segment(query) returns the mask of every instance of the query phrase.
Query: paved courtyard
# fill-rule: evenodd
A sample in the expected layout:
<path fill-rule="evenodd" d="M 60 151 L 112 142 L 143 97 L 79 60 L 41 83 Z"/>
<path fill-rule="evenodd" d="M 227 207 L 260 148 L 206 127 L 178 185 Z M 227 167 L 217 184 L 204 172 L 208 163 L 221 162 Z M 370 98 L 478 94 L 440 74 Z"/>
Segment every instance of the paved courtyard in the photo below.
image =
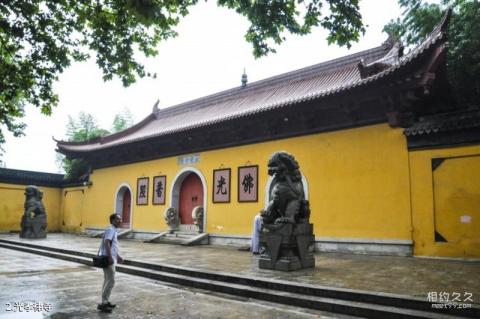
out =
<path fill-rule="evenodd" d="M 103 276 L 102 270 L 66 261 L 0 248 L 0 280 L 1 284 L 0 297 L 0 319 L 24 318 L 28 319 L 47 318 L 57 319 L 64 318 L 246 318 L 293 318 L 297 319 L 324 318 L 352 318 L 347 316 L 331 315 L 326 313 L 243 298 L 222 295 L 170 285 L 134 276 L 117 273 L 116 284 L 112 294 L 112 301 L 118 305 L 112 314 L 104 314 L 97 311 L 96 306 L 99 300 Z M 14 303 L 38 302 L 42 306 L 41 311 L 34 309 L 19 311 Z"/>
<path fill-rule="evenodd" d="M 480 262 L 437 259 L 339 254 L 315 254 L 316 268 L 292 272 L 282 272 L 259 269 L 257 256 L 233 247 L 207 245 L 191 247 L 161 244 L 151 244 L 130 240 L 120 240 L 121 253 L 126 259 L 179 266 L 244 276 L 291 281 L 316 285 L 405 295 L 426 300 L 428 293 L 458 293 L 471 295 L 473 305 L 478 307 L 480 292 Z M 101 270 L 65 261 L 0 248 L 0 280 L 1 284 L 0 297 L 0 319 L 19 318 L 17 313 L 6 311 L 7 303 L 34 301 L 51 303 L 52 308 L 50 312 L 22 314 L 27 318 L 42 318 L 46 315 L 52 318 L 79 318 L 102 317 L 94 308 L 98 302 L 103 276 Z M 311 318 L 325 317 L 346 318 L 342 316 L 243 298 L 190 289 L 143 278 L 117 273 L 118 279 L 113 295 L 114 301 L 120 305 L 115 311 L 115 318 Z M 100 239 L 77 235 L 52 233 L 45 239 L 32 241 L 18 238 L 18 234 L 0 234 L 0 238 L 91 253 L 97 252 Z"/>

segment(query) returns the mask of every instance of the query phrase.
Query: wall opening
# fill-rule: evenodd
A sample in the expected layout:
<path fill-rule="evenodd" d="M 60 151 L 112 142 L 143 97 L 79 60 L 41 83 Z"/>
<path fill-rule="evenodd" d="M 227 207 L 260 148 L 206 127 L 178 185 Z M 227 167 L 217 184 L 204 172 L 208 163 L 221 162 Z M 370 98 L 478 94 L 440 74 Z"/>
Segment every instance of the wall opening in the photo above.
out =
<path fill-rule="evenodd" d="M 128 185 L 122 184 L 118 189 L 116 194 L 115 207 L 115 213 L 122 217 L 122 221 L 121 228 L 131 228 L 132 222 L 132 200 L 133 196 L 132 195 L 131 189 Z"/>
<path fill-rule="evenodd" d="M 204 211 L 203 224 L 206 225 L 206 211 L 207 213 L 206 205 L 207 201 L 206 182 L 202 173 L 197 168 L 188 167 L 180 171 L 175 178 L 173 184 L 170 196 L 170 200 L 171 206 L 179 213 L 180 223 L 180 231 L 193 232 L 197 231 L 195 225 L 193 224 L 192 213 L 193 208 L 197 206 L 203 206 Z"/>

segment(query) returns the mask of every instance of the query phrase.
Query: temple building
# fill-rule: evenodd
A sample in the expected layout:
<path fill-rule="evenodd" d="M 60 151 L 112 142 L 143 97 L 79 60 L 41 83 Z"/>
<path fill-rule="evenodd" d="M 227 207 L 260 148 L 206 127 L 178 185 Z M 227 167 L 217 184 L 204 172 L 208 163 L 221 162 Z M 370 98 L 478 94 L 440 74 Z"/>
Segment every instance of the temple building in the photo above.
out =
<path fill-rule="evenodd" d="M 145 119 L 124 131 L 85 142 L 57 141 L 58 151 L 68 157 L 85 159 L 92 166 L 87 181 L 73 185 L 64 185 L 60 179 L 38 173 L 39 180 L 51 178 L 53 183 L 43 183 L 50 231 L 87 232 L 93 233 L 106 226 L 109 213 L 115 212 L 123 216 L 123 228 L 131 230 L 127 236 L 144 239 L 152 238 L 170 229 L 164 218 L 166 210 L 178 215 L 179 222 L 176 230 L 180 233 L 204 233 L 212 244 L 248 244 L 254 216 L 267 205 L 272 180 L 267 171 L 268 158 L 277 151 L 286 151 L 294 156 L 301 168 L 304 191 L 309 202 L 317 250 L 409 256 L 480 257 L 480 110 L 467 109 L 453 100 L 446 76 L 447 42 L 445 31 L 449 14 L 421 44 L 404 55 L 402 45 L 388 41 L 378 47 L 252 83 L 245 82 L 241 86 L 171 107 L 159 109 L 157 104 Z M 5 203 L 9 224 L 1 228 L 12 230 L 22 214 L 21 201 L 14 205 L 7 189 L 31 182 L 24 172 L 3 169 L 0 173 L 0 200 Z M 191 212 L 200 208 L 203 212 L 197 220 Z"/>

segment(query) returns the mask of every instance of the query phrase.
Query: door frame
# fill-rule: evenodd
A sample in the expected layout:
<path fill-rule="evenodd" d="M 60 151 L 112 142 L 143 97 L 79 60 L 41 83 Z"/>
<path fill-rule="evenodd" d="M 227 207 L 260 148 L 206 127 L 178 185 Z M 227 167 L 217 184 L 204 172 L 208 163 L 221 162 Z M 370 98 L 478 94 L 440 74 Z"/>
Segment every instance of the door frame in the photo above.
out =
<path fill-rule="evenodd" d="M 172 186 L 170 190 L 169 198 L 171 207 L 173 207 L 179 214 L 179 199 L 181 187 L 183 182 L 188 175 L 192 173 L 196 174 L 200 179 L 202 184 L 203 194 L 203 203 L 202 203 L 204 211 L 203 220 L 204 229 L 206 229 L 207 211 L 207 194 L 206 180 L 204 176 L 201 171 L 194 167 L 183 167 L 177 174 L 174 178 Z M 194 232 L 193 228 L 189 229 L 182 228 L 182 224 L 180 224 L 180 230 L 189 231 Z"/>
<path fill-rule="evenodd" d="M 130 220 L 128 225 L 128 229 L 132 229 L 133 221 L 133 192 L 131 186 L 127 183 L 121 183 L 117 188 L 115 193 L 114 202 L 114 210 L 115 214 L 117 214 L 123 217 L 122 215 L 123 211 L 123 195 L 124 191 L 121 191 L 125 188 L 129 190 L 130 192 L 131 197 L 130 202 Z"/>

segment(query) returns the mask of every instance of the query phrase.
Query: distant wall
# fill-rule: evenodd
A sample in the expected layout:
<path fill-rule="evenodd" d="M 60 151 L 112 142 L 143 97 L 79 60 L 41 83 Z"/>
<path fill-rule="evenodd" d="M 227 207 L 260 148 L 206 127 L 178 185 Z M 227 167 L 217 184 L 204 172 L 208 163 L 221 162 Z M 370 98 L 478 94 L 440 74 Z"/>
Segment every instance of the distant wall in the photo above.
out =
<path fill-rule="evenodd" d="M 412 215 L 414 230 L 414 247 L 415 255 L 424 256 L 467 257 L 480 257 L 480 145 L 472 146 L 441 148 L 429 150 L 419 150 L 410 152 L 412 195 Z"/>
<path fill-rule="evenodd" d="M 21 218 L 24 212 L 24 207 L 25 197 L 24 192 L 27 185 L 4 183 L 0 183 L 0 231 L 19 231 Z M 60 202 L 61 190 L 58 188 L 38 186 L 43 193 L 43 203 L 45 207 L 47 215 L 47 231 L 60 231 L 60 225 L 61 215 Z"/>
<path fill-rule="evenodd" d="M 71 187 L 65 188 L 61 190 L 61 209 L 62 213 L 61 218 L 61 230 L 64 232 L 71 232 L 69 233 L 81 232 L 83 231 L 84 223 L 84 214 L 85 216 L 84 207 L 85 197 L 88 190 L 88 186 L 80 186 L 76 187 Z"/>
<path fill-rule="evenodd" d="M 91 183 L 67 187 L 63 186 L 61 176 L 44 173 L 9 170 L 3 176 L 27 179 L 31 174 L 58 184 L 58 187 L 40 186 L 48 217 L 48 231 L 81 232 L 88 228 L 103 228 L 109 224 L 108 217 L 113 211 L 119 213 L 122 209 L 119 194 L 126 189 L 132 192 L 131 226 L 134 230 L 154 233 L 167 230 L 162 214 L 173 202 L 175 180 L 179 185 L 188 171 L 199 175 L 204 187 L 205 229 L 214 238 L 224 237 L 229 240 L 250 237 L 254 215 L 264 208 L 269 178 L 267 171 L 267 162 L 272 153 L 284 150 L 294 155 L 300 166 L 305 179 L 317 243 L 324 246 L 323 250 L 349 251 L 350 247 L 390 242 L 410 245 L 414 242 L 414 256 L 480 257 L 480 145 L 408 151 L 402 129 L 393 129 L 385 124 L 381 124 L 195 153 L 199 160 L 194 163 L 183 164 L 177 156 L 94 170 L 90 177 Z M 25 184 L 2 181 L 0 185 L 0 231 L 18 231 L 23 212 Z M 258 202 L 239 202 L 237 197 L 238 185 L 238 166 L 259 165 Z M 229 203 L 213 203 L 213 170 L 231 168 L 231 196 Z M 165 204 L 153 205 L 152 200 L 153 177 L 166 175 Z M 148 200 L 147 205 L 136 205 L 137 178 L 149 177 Z"/>
<path fill-rule="evenodd" d="M 167 229 L 163 216 L 164 211 L 171 205 L 171 196 L 174 180 L 185 170 L 197 171 L 205 181 L 205 209 L 206 231 L 212 234 L 231 236 L 250 236 L 254 216 L 265 206 L 265 189 L 268 181 L 267 166 L 269 157 L 275 152 L 284 150 L 294 155 L 307 181 L 311 211 L 311 221 L 317 238 L 385 240 L 411 240 L 410 187 L 406 141 L 401 129 L 393 129 L 385 124 L 362 127 L 265 142 L 198 153 L 199 162 L 182 165 L 176 157 L 172 157 L 94 170 L 91 176 L 92 186 L 84 188 L 83 194 L 67 194 L 67 198 L 84 198 L 81 215 L 82 227 L 101 228 L 108 224 L 108 215 L 115 210 L 117 193 L 122 184 L 133 190 L 132 229 L 159 232 Z M 238 182 L 238 166 L 259 165 L 258 202 L 239 202 L 237 198 Z M 213 181 L 213 169 L 231 168 L 231 198 L 229 203 L 212 203 Z M 166 200 L 165 205 L 152 205 L 153 176 L 167 175 Z M 149 177 L 148 205 L 136 205 L 137 181 L 140 177 Z M 65 221 L 73 220 L 65 214 Z M 75 225 L 80 225 L 80 220 L 74 220 Z"/>

